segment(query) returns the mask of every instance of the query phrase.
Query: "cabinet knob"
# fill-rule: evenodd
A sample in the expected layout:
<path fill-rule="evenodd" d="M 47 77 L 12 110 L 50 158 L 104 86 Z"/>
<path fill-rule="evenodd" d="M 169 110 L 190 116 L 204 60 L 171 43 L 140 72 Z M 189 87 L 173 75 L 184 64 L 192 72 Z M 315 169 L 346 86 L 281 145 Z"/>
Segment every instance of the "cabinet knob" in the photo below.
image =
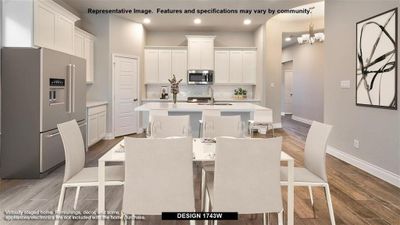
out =
<path fill-rule="evenodd" d="M 132 100 L 135 102 L 139 100 L 136 98 Z"/>

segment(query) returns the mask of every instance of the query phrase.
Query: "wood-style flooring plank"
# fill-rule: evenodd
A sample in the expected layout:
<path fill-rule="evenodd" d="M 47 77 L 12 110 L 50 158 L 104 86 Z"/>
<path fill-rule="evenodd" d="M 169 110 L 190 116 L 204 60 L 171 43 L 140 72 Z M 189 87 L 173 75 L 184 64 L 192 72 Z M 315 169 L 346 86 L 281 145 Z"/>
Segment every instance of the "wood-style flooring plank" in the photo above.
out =
<path fill-rule="evenodd" d="M 327 170 L 337 225 L 400 225 L 400 189 L 381 180 L 363 171 L 327 154 Z M 14 210 L 55 210 L 58 200 L 65 167 L 60 167 L 43 179 L 37 180 L 0 180 L 0 209 L 2 213 L 5 209 Z M 322 188 L 313 188 L 315 216 L 310 203 L 310 199 L 307 188 L 301 187 L 295 187 L 295 225 L 330 225 L 329 216 L 324 193 Z M 286 116 L 282 118 L 283 129 L 276 129 L 275 135 L 283 137 L 283 150 L 295 158 L 295 166 L 303 166 L 304 147 L 309 125 L 295 121 Z M 102 141 L 92 146 L 86 154 L 86 166 L 97 166 L 97 160 L 123 138 L 117 138 L 112 140 Z M 97 187 L 86 187 L 81 189 L 77 210 L 95 211 L 97 207 Z M 107 210 L 121 210 L 123 187 L 106 187 L 106 204 Z M 240 215 L 238 221 L 221 221 L 219 225 L 257 225 L 262 224 L 262 215 Z M 190 224 L 180 221 L 161 221 L 161 216 L 146 216 L 144 220 L 137 221 L 137 225 L 175 225 Z M 196 210 L 200 209 L 200 192 L 199 167 L 195 162 L 194 167 L 194 177 Z M 54 221 L 4 221 L 1 215 L 0 225 L 52 225 Z M 71 211 L 74 199 L 75 188 L 67 189 L 64 210 Z M 60 221 L 64 225 L 96 225 L 98 221 L 90 220 L 76 220 L 72 221 Z M 285 208 L 287 188 L 283 187 L 282 193 Z M 271 224 L 276 224 L 277 220 L 276 215 L 271 215 Z M 270 130 L 267 135 L 257 135 L 258 138 L 272 137 Z M 107 224 L 117 225 L 120 221 L 107 221 Z M 145 137 L 141 133 L 132 137 Z M 197 225 L 204 224 L 198 220 Z"/>

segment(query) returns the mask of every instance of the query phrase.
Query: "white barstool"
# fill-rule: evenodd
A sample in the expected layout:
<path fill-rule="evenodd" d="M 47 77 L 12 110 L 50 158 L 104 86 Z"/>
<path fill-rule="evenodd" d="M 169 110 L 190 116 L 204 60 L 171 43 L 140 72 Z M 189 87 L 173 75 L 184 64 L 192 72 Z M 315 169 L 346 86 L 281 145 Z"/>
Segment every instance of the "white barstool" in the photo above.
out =
<path fill-rule="evenodd" d="M 206 116 L 221 116 L 221 112 L 218 110 L 210 109 L 206 109 L 208 110 L 203 110 L 202 113 L 202 118 L 203 119 L 199 120 L 199 132 L 198 136 L 200 139 L 201 135 L 201 131 L 205 132 L 204 131 L 203 126 L 204 125 L 203 121 L 204 121 Z"/>
<path fill-rule="evenodd" d="M 254 128 L 255 127 L 266 127 L 267 131 L 270 126 L 272 130 L 272 136 L 274 137 L 273 117 L 273 113 L 272 110 L 256 110 L 254 113 L 253 120 L 249 120 L 249 131 L 251 132 L 251 136 L 252 136 Z"/>

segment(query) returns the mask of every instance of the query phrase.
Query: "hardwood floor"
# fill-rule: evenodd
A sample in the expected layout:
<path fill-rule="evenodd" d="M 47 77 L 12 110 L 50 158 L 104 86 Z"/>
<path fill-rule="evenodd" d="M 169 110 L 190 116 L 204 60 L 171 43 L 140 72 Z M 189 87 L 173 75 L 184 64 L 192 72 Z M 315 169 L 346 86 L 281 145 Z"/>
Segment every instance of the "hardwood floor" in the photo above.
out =
<path fill-rule="evenodd" d="M 328 155 L 327 160 L 327 168 L 335 213 L 336 225 L 362 225 L 366 224 L 373 225 L 400 225 L 400 189 L 368 174 L 346 163 Z M 35 210 L 50 211 L 56 208 L 63 176 L 64 168 L 60 167 L 44 179 L 38 180 L 0 180 L 0 210 Z M 314 188 L 315 217 L 311 206 L 307 188 L 295 187 L 295 225 L 330 225 L 324 193 L 321 188 Z M 276 129 L 275 134 L 284 138 L 283 150 L 294 157 L 296 166 L 301 166 L 303 162 L 304 141 L 310 126 L 292 120 L 287 117 L 282 117 L 283 129 Z M 96 166 L 98 158 L 118 142 L 120 138 L 107 141 L 102 141 L 91 147 L 86 158 L 86 166 Z M 97 207 L 97 188 L 82 188 L 78 204 L 78 210 L 96 211 Z M 114 210 L 118 211 L 121 207 L 123 187 L 108 187 L 106 191 L 106 205 L 108 210 Z M 251 225 L 262 224 L 261 215 L 240 215 L 239 221 L 221 221 L 219 225 Z M 146 216 L 145 220 L 137 221 L 137 225 L 180 224 L 185 224 L 184 222 L 168 221 L 161 221 L 160 216 Z M 64 210 L 68 211 L 72 209 L 75 191 L 74 189 L 67 189 Z M 55 224 L 51 221 L 5 221 L 1 217 L 0 224 Z M 196 206 L 199 210 L 199 178 L 198 167 L 194 165 L 195 183 Z M 62 221 L 62 224 L 97 224 L 92 220 Z M 119 221 L 108 221 L 107 224 L 119 224 Z M 276 224 L 276 218 L 273 214 L 271 224 Z M 286 194 L 286 187 L 283 191 L 284 201 Z M 203 224 L 201 221 L 196 224 Z"/>

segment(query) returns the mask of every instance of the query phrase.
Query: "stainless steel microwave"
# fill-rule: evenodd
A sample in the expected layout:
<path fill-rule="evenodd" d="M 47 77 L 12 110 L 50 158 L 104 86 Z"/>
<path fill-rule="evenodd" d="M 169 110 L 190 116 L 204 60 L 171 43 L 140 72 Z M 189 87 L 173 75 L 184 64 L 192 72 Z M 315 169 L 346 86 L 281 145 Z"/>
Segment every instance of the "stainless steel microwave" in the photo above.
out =
<path fill-rule="evenodd" d="M 213 84 L 214 80 L 214 71 L 210 70 L 188 70 L 187 81 L 188 84 L 200 84 L 202 85 Z"/>

